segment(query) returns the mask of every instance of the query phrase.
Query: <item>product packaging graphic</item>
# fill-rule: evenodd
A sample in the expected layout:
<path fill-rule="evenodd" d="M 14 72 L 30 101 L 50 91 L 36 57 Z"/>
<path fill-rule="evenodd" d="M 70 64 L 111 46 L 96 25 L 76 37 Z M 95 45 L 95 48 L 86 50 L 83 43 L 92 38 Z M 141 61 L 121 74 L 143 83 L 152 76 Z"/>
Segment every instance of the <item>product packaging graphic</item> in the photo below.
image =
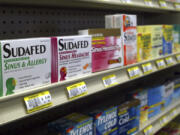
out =
<path fill-rule="evenodd" d="M 118 129 L 119 135 L 131 135 L 138 131 L 139 129 L 139 125 L 140 109 L 140 101 L 137 99 L 133 99 L 135 100 L 129 101 L 123 104 L 118 107 Z"/>
<path fill-rule="evenodd" d="M 109 15 L 105 16 L 105 24 L 106 28 L 120 28 L 122 37 L 122 40 L 124 52 L 124 63 L 125 65 L 132 64 L 137 62 L 137 47 L 136 34 L 137 30 L 136 29 L 137 23 L 137 19 L 136 15 L 118 14 L 114 14 L 116 15 Z"/>
<path fill-rule="evenodd" d="M 163 35 L 162 25 L 150 25 L 149 27 L 151 28 L 152 40 L 152 57 L 153 59 L 158 58 L 163 55 L 163 43 L 162 39 Z"/>
<path fill-rule="evenodd" d="M 163 54 L 166 55 L 171 54 L 173 50 L 173 26 L 171 25 L 165 25 L 161 26 L 163 27 Z"/>
<path fill-rule="evenodd" d="M 152 40 L 151 27 L 147 26 L 138 26 L 137 29 L 137 47 L 138 45 L 137 52 L 137 58 L 138 62 L 140 62 L 144 60 L 147 60 L 152 59 Z"/>
<path fill-rule="evenodd" d="M 118 133 L 117 116 L 117 107 L 111 107 L 107 109 L 99 109 L 94 111 L 89 114 L 91 116 L 94 118 L 94 135 L 117 135 Z"/>
<path fill-rule="evenodd" d="M 86 36 L 88 35 L 84 36 L 71 36 L 53 37 L 51 38 L 52 52 L 52 82 L 63 81 L 74 77 L 81 76 L 86 74 L 90 74 L 92 72 L 91 63 L 91 36 Z"/>
<path fill-rule="evenodd" d="M 29 39 L 5 40 L 0 41 L 0 92 L 0 96 L 3 96 L 11 94 L 24 90 L 28 88 L 32 88 L 38 86 L 51 83 L 51 43 L 50 38 L 31 38 Z"/>
<path fill-rule="evenodd" d="M 48 124 L 48 130 L 50 134 L 57 135 L 93 135 L 93 119 L 91 117 L 81 114 L 77 113 L 73 113 L 71 114 L 66 116 L 62 118 Z"/>
<path fill-rule="evenodd" d="M 118 29 L 89 29 L 87 30 L 83 30 L 79 31 L 79 34 L 92 35 L 92 72 L 95 72 L 113 68 L 123 66 L 123 50 L 121 37 L 120 30 Z"/>
<path fill-rule="evenodd" d="M 177 25 L 173 25 L 173 52 L 175 52 L 173 53 L 180 52 L 180 25 L 176 24 Z"/>

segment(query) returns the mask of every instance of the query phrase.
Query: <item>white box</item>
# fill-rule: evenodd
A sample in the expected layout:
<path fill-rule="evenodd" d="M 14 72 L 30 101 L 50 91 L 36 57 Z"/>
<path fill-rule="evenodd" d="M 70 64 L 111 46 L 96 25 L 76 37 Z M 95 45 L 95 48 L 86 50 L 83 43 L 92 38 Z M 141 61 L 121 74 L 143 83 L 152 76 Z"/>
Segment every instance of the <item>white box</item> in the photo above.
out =
<path fill-rule="evenodd" d="M 106 15 L 105 18 L 105 27 L 108 28 L 120 28 L 122 37 L 122 41 L 124 50 L 124 65 L 127 65 L 132 64 L 137 62 L 137 51 L 136 34 L 137 19 L 136 15 L 118 14 L 114 14 L 116 15 Z"/>
<path fill-rule="evenodd" d="M 47 84 L 51 83 L 51 47 L 50 38 L 29 38 L 31 39 L 26 39 L 8 40 L 0 41 L 0 58 L 0 69 L 0 96 L 12 94 L 25 89 L 31 88 L 45 84 Z"/>
<path fill-rule="evenodd" d="M 52 48 L 52 55 L 53 53 L 52 60 L 52 82 L 63 81 L 72 78 L 81 76 L 86 74 L 90 74 L 92 72 L 91 63 L 91 36 L 64 36 L 60 37 L 53 37 L 51 38 Z"/>

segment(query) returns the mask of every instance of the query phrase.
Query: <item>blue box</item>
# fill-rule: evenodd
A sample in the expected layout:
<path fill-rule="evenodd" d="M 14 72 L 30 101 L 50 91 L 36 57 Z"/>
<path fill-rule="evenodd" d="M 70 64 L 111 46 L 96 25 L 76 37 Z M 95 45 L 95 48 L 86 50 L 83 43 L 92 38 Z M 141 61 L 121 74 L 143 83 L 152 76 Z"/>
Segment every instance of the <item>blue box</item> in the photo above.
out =
<path fill-rule="evenodd" d="M 82 114 L 77 113 L 73 113 L 71 114 L 66 116 L 50 123 L 48 125 L 48 130 L 50 134 L 59 135 L 59 134 L 64 135 L 93 135 L 93 118 Z"/>
<path fill-rule="evenodd" d="M 148 119 L 149 119 L 161 113 L 161 107 L 162 109 L 161 105 L 159 105 L 148 109 Z"/>
<path fill-rule="evenodd" d="M 151 107 L 153 105 L 158 104 L 163 101 L 163 94 L 164 86 L 162 85 L 158 85 L 160 86 L 156 86 L 148 89 L 148 106 Z"/>
<path fill-rule="evenodd" d="M 88 114 L 94 118 L 94 134 L 97 135 L 117 135 L 118 133 L 117 116 L 117 107 L 111 107 L 107 109 L 99 109 L 94 111 Z"/>
<path fill-rule="evenodd" d="M 153 117 L 161 112 L 161 109 L 164 102 L 163 99 L 164 85 L 159 85 L 148 89 L 148 108 L 149 106 L 148 113 L 148 119 L 152 117 Z"/>
<path fill-rule="evenodd" d="M 131 135 L 138 131 L 139 130 L 140 118 L 140 101 L 136 99 L 135 100 L 129 101 L 123 104 L 118 107 L 118 125 L 119 131 L 118 129 L 119 135 Z"/>

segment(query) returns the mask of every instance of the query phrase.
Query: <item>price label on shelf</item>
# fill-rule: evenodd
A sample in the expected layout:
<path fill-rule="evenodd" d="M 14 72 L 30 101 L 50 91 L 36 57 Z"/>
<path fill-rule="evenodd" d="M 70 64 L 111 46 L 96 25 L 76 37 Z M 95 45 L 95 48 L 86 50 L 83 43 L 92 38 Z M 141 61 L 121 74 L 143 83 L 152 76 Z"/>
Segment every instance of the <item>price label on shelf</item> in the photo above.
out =
<path fill-rule="evenodd" d="M 160 121 L 161 126 L 165 126 L 168 122 L 168 120 L 167 116 L 162 116 L 164 117 L 161 117 L 159 121 Z"/>
<path fill-rule="evenodd" d="M 153 0 L 144 0 L 145 4 L 148 6 L 153 6 L 152 1 Z"/>
<path fill-rule="evenodd" d="M 166 67 L 166 65 L 163 59 L 159 59 L 161 60 L 157 60 L 156 62 L 158 69 L 161 69 Z"/>
<path fill-rule="evenodd" d="M 142 64 L 143 72 L 146 74 L 151 73 L 153 71 L 152 64 L 150 63 L 145 63 L 147 64 Z"/>
<path fill-rule="evenodd" d="M 38 93 L 30 96 L 24 97 L 25 104 L 27 109 L 27 112 L 30 113 L 41 110 L 45 108 L 47 108 L 51 106 L 52 105 L 50 92 L 48 91 L 43 91 L 45 92 Z"/>
<path fill-rule="evenodd" d="M 85 83 L 86 82 L 79 82 L 81 83 L 74 84 L 70 86 L 67 87 L 67 90 L 69 99 L 73 99 L 83 96 L 87 94 L 87 87 Z"/>
<path fill-rule="evenodd" d="M 177 110 L 176 109 L 172 109 L 170 113 L 170 115 L 172 118 L 176 116 L 177 116 Z"/>
<path fill-rule="evenodd" d="M 131 0 L 122 0 L 122 2 L 131 3 L 133 1 Z"/>
<path fill-rule="evenodd" d="M 175 8 L 179 10 L 180 10 L 180 3 L 175 3 Z"/>
<path fill-rule="evenodd" d="M 173 58 L 172 57 L 169 57 L 165 58 L 167 65 L 170 66 L 174 64 L 175 64 Z"/>
<path fill-rule="evenodd" d="M 105 87 L 108 87 L 118 84 L 116 77 L 116 75 L 112 74 L 113 75 L 109 75 L 102 78 L 103 82 Z"/>
<path fill-rule="evenodd" d="M 149 126 L 144 129 L 144 135 L 153 135 L 153 129 L 152 125 Z"/>
<path fill-rule="evenodd" d="M 167 8 L 167 4 L 165 0 L 159 0 L 160 7 L 165 8 Z"/>
<path fill-rule="evenodd" d="M 176 58 L 179 63 L 180 61 L 180 54 L 175 56 L 177 57 Z"/>
<path fill-rule="evenodd" d="M 135 66 L 137 67 L 132 67 L 127 70 L 131 79 L 133 79 L 140 76 L 141 74 L 139 67 Z"/>

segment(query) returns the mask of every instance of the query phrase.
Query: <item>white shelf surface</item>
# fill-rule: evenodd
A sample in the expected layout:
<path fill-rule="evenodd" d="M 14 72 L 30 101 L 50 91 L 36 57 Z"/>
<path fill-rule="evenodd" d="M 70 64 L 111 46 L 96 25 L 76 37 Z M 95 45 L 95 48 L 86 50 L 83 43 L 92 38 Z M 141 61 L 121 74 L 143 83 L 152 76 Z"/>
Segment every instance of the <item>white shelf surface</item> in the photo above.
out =
<path fill-rule="evenodd" d="M 102 8 L 115 10 L 116 9 L 124 9 L 140 11 L 159 12 L 159 11 L 163 12 L 168 11 L 172 11 L 179 12 L 179 10 L 175 8 L 174 3 L 172 2 L 167 1 L 167 7 L 165 8 L 160 7 L 159 4 L 158 0 L 152 0 L 152 4 L 150 5 L 147 4 L 143 1 L 145 0 L 33 0 L 29 1 L 21 0 L 0 0 L 0 3 L 3 4 L 7 4 L 11 5 L 15 4 L 22 5 L 29 5 L 48 6 L 60 6 L 77 7 L 96 8 Z M 130 2 L 127 2 L 128 1 Z"/>
<path fill-rule="evenodd" d="M 90 96 L 88 95 L 94 94 L 101 91 L 110 90 L 107 88 L 105 88 L 102 79 L 104 76 L 115 74 L 117 79 L 118 84 L 112 87 L 118 86 L 122 84 L 127 82 L 131 82 L 133 80 L 144 77 L 150 75 L 148 74 L 143 74 L 142 68 L 142 64 L 150 62 L 152 66 L 153 70 L 150 74 L 157 72 L 158 72 L 167 68 L 170 68 L 174 66 L 179 64 L 176 59 L 177 54 L 180 54 L 180 53 L 176 53 L 176 54 L 167 55 L 160 58 L 142 62 L 126 66 L 100 72 L 94 73 L 90 75 L 85 76 L 69 80 L 62 82 L 55 83 L 53 84 L 40 87 L 23 91 L 15 94 L 3 97 L 0 97 L 0 125 L 6 124 L 15 120 L 30 116 L 36 113 L 53 108 L 54 107 L 67 103 L 71 102 L 74 100 L 69 100 L 67 94 L 67 86 L 69 86 L 76 83 L 84 81 L 86 84 L 88 90 L 88 94 L 82 97 Z M 43 110 L 29 114 L 26 113 L 26 109 L 24 101 L 24 97 L 40 92 L 48 90 L 51 92 L 53 106 Z M 174 65 L 168 66 L 167 66 L 163 69 L 158 69 L 156 65 L 156 60 L 160 59 L 164 59 L 167 57 L 171 57 L 174 61 Z M 140 70 L 140 76 L 134 79 L 130 79 L 128 74 L 127 71 L 128 68 L 135 67 L 133 66 L 138 66 Z"/>
<path fill-rule="evenodd" d="M 180 114 L 180 100 L 175 100 L 177 101 L 173 101 L 173 103 L 165 109 L 159 114 L 154 117 L 146 122 L 146 124 L 141 127 L 140 128 L 138 132 L 134 134 L 137 135 L 144 135 L 144 129 L 149 126 L 152 125 L 152 132 L 150 133 L 154 134 L 156 133 L 167 124 L 171 122 L 174 118 Z M 166 122 L 162 124 L 162 118 L 164 117 L 166 118 Z M 172 115 L 172 110 L 175 110 L 176 113 Z"/>

